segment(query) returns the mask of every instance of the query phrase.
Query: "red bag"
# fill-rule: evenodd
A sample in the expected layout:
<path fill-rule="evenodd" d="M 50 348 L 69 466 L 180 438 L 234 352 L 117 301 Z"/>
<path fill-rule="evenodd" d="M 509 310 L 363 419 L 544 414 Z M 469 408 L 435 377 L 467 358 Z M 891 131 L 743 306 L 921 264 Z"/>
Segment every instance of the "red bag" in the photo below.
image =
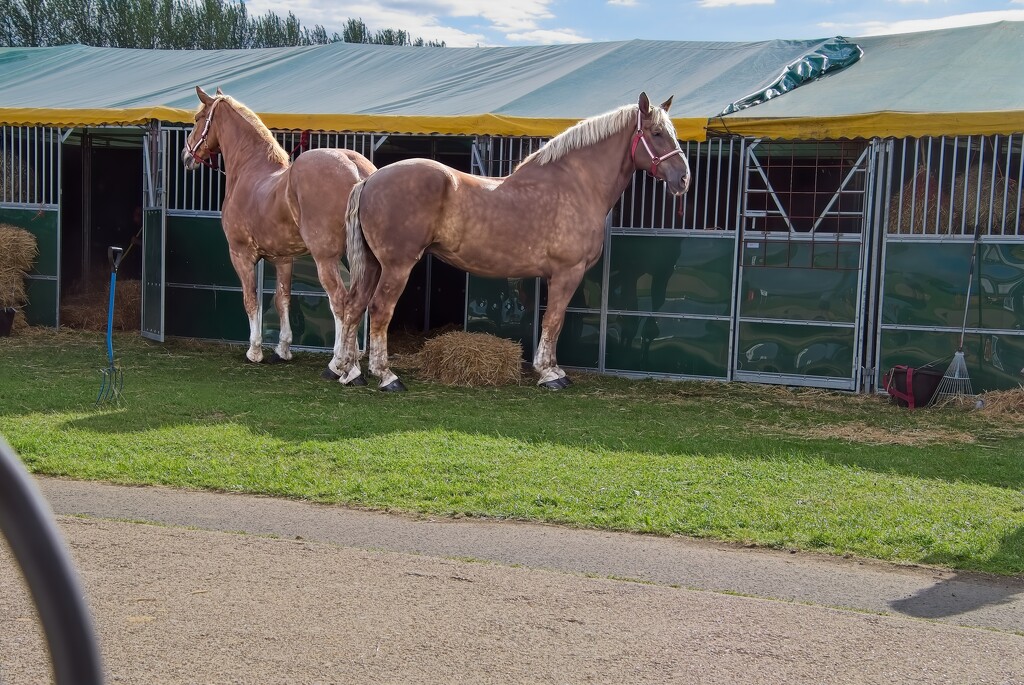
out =
<path fill-rule="evenodd" d="M 937 389 L 944 375 L 944 371 L 927 366 L 917 368 L 904 365 L 895 365 L 883 376 L 883 385 L 885 389 L 898 405 L 912 409 L 926 407 L 931 404 Z"/>

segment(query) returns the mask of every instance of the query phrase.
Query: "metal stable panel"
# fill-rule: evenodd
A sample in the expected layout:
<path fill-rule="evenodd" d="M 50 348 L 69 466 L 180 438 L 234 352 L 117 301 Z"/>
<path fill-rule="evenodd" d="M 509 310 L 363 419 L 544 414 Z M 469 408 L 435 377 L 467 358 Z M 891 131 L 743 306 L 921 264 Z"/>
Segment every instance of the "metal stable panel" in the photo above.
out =
<path fill-rule="evenodd" d="M 60 191 L 62 163 L 62 145 L 69 132 L 58 128 L 27 126 L 0 126 L 0 222 L 26 229 L 36 237 L 39 252 L 26 284 L 29 301 L 25 313 L 30 323 L 49 326 L 58 326 L 60 305 L 61 225 Z"/>
<path fill-rule="evenodd" d="M 1016 388 L 1024 378 L 1024 227 L 1022 223 L 1021 182 L 1024 177 L 1024 133 L 1010 135 L 925 137 L 886 141 L 885 182 L 881 190 L 878 225 L 882 230 L 882 266 L 879 279 L 879 316 L 874 338 L 878 361 L 872 381 L 879 390 L 883 372 L 895 364 L 947 366 L 960 344 L 961 329 L 965 330 L 964 351 L 975 390 Z M 977 256 L 969 303 L 966 298 L 976 228 L 978 232 Z"/>
<path fill-rule="evenodd" d="M 747 148 L 739 269 L 736 292 L 735 380 L 856 390 L 862 375 L 866 247 L 870 224 L 870 196 L 876 151 L 865 142 L 820 143 L 752 141 Z"/>
<path fill-rule="evenodd" d="M 741 176 L 744 140 L 736 138 L 715 138 L 702 143 L 681 143 L 691 169 L 691 189 L 679 198 L 667 194 L 663 183 L 642 172 L 636 173 L 611 215 L 610 241 L 606 246 L 606 300 L 603 307 L 602 369 L 618 374 L 675 378 L 728 379 L 731 369 L 736 250 L 741 201 Z"/>

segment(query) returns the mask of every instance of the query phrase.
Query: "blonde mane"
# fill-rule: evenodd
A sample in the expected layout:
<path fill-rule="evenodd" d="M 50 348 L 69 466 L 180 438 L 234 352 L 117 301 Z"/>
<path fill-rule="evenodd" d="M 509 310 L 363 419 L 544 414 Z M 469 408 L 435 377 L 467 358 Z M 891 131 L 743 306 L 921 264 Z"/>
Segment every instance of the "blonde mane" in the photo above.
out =
<path fill-rule="evenodd" d="M 290 165 L 290 157 L 259 117 L 250 108 L 228 95 L 222 94 L 215 96 L 215 100 L 223 100 L 228 104 L 247 122 L 251 125 L 257 134 L 267 146 L 267 160 L 285 165 Z"/>
<path fill-rule="evenodd" d="M 637 106 L 631 104 L 581 121 L 551 139 L 541 148 L 524 159 L 521 164 L 533 161 L 541 166 L 562 158 L 571 151 L 592 145 L 619 132 L 626 126 L 636 126 Z M 653 107 L 650 112 L 656 123 L 662 125 L 675 139 L 675 131 L 668 113 L 659 107 Z"/>

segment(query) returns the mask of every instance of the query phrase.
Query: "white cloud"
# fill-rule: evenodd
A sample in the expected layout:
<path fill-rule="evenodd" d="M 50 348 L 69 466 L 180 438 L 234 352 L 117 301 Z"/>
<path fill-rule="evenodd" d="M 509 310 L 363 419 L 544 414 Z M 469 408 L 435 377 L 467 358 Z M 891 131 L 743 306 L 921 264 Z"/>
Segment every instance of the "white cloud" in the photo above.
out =
<path fill-rule="evenodd" d="M 870 21 L 852 24 L 822 23 L 818 25 L 829 32 L 853 36 L 887 35 L 979 25 L 1001 21 L 1024 21 L 1024 10 L 1004 10 L 1000 11 L 975 12 L 928 19 L 904 20 L 892 22 Z"/>
<path fill-rule="evenodd" d="M 731 6 L 764 5 L 774 5 L 776 0 L 700 0 L 697 6 L 704 8 L 717 8 Z"/>
<path fill-rule="evenodd" d="M 506 34 L 506 38 L 511 41 L 532 44 L 557 44 L 580 43 L 590 42 L 589 39 L 583 37 L 571 30 L 539 30 L 516 33 L 510 33 Z"/>
<path fill-rule="evenodd" d="M 509 41 L 554 42 L 579 42 L 587 40 L 570 30 L 545 30 L 540 23 L 555 18 L 549 7 L 554 0 L 368 0 L 353 2 L 334 2 L 330 0 L 289 0 L 287 10 L 282 10 L 279 2 L 272 0 L 245 0 L 250 15 L 262 15 L 269 11 L 281 14 L 291 11 L 307 26 L 321 24 L 330 32 L 340 30 L 348 18 L 361 18 L 372 31 L 389 28 L 406 30 L 412 37 L 428 40 L 443 40 L 451 47 L 467 47 L 492 43 L 486 34 L 491 31 L 503 34 Z M 481 20 L 465 30 L 452 26 L 452 19 L 464 20 L 469 17 Z"/>
<path fill-rule="evenodd" d="M 633 7 L 638 6 L 638 0 L 607 0 L 607 4 L 612 6 L 616 6 Z M 1024 0 L 1020 1 L 1024 2 Z"/>

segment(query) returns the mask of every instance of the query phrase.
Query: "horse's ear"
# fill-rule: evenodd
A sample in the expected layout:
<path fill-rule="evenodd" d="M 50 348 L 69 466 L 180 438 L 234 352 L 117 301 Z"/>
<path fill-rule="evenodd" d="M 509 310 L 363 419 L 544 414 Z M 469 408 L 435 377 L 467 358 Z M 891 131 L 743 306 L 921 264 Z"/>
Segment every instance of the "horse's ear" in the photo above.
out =
<path fill-rule="evenodd" d="M 201 102 L 208 105 L 213 101 L 213 98 L 206 93 L 201 87 L 197 85 L 196 90 L 198 96 Z"/>
<path fill-rule="evenodd" d="M 650 112 L 651 108 L 649 98 L 645 92 L 641 92 L 639 97 L 638 104 L 639 109 L 642 114 L 646 115 Z"/>
<path fill-rule="evenodd" d="M 671 106 L 672 102 L 674 96 L 670 96 L 665 102 L 660 105 L 661 109 L 667 112 L 668 112 Z"/>
<path fill-rule="evenodd" d="M 219 96 L 225 95 L 224 94 L 219 86 L 216 90 L 216 95 Z"/>

